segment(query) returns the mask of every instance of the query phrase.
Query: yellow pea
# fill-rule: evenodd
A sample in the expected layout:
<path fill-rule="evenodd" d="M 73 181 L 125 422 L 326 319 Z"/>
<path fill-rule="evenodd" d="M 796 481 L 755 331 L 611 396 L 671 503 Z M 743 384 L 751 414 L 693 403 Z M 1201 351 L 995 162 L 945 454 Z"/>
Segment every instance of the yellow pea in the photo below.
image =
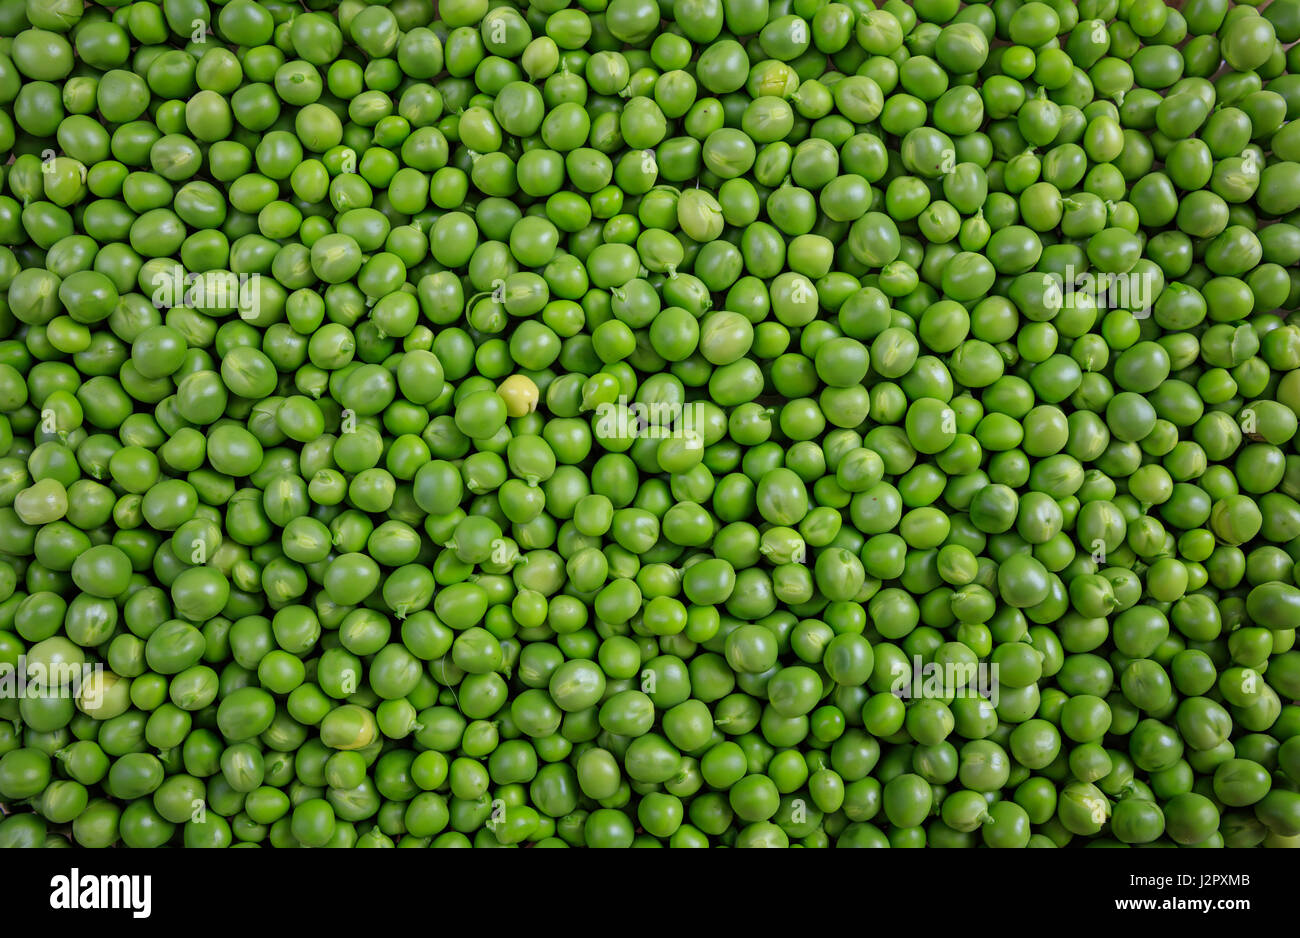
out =
<path fill-rule="evenodd" d="M 540 392 L 533 380 L 523 375 L 515 374 L 504 379 L 497 388 L 497 393 L 506 403 L 508 416 L 513 417 L 520 417 L 535 411 L 539 403 Z"/>

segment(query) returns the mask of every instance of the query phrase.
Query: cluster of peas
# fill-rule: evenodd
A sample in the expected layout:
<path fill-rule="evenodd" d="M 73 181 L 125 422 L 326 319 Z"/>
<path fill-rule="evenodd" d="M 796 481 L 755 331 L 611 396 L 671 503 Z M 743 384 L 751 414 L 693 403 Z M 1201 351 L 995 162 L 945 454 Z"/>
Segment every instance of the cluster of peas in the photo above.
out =
<path fill-rule="evenodd" d="M 552 0 L 397 0 L 378 2 L 0 0 L 0 265 L 0 680 L 35 682 L 0 698 L 0 846 L 979 846 L 1300 846 L 1300 452 L 1300 2 L 1111 0 Z"/>

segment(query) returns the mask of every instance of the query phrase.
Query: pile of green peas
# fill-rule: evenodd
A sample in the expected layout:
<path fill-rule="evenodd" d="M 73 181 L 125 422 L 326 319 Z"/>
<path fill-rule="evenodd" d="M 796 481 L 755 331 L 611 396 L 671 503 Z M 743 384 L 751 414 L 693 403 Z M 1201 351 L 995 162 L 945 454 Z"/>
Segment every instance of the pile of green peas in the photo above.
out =
<path fill-rule="evenodd" d="M 377 847 L 1300 847 L 1300 187 L 1300 1 L 1151 0 L 500 0 L 227 0 L 0 0 L 0 608 L 0 846 Z"/>

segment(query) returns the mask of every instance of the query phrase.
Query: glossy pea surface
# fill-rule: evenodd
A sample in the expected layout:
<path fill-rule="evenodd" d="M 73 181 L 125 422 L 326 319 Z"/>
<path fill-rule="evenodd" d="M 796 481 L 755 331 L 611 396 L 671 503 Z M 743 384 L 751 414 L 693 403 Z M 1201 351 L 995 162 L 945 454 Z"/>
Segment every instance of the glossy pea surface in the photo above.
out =
<path fill-rule="evenodd" d="M 42 0 L 0 10 L 0 672 L 22 670 L 31 691 L 0 699 L 0 846 L 764 847 L 1293 846 L 1300 833 L 1300 650 L 1300 275 L 1300 6 L 1203 0 L 861 3 L 746 0 L 321 3 L 167 1 L 93 6 Z"/>

